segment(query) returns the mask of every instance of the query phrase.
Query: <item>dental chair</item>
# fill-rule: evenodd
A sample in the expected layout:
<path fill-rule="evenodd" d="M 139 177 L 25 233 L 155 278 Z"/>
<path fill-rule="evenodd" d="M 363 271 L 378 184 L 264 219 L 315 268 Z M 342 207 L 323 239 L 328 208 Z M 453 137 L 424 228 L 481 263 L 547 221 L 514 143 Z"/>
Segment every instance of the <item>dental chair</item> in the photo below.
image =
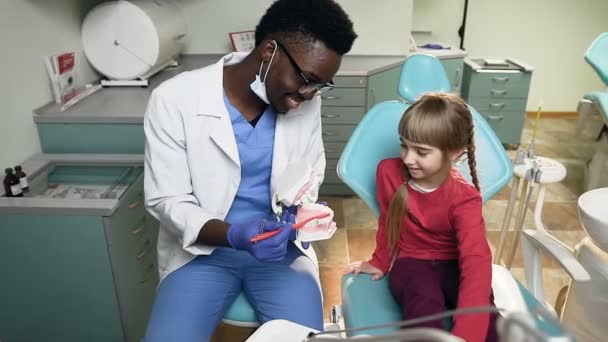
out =
<path fill-rule="evenodd" d="M 340 178 L 358 195 L 378 218 L 379 208 L 376 198 L 376 167 L 382 159 L 399 156 L 400 144 L 397 129 L 399 120 L 409 105 L 398 101 L 387 101 L 375 105 L 360 122 L 350 138 L 338 162 L 337 171 Z M 351 274 L 342 277 L 342 304 L 338 310 L 343 318 L 345 327 L 349 329 L 380 325 L 402 320 L 401 310 L 390 293 L 387 276 L 379 280 L 371 280 L 370 275 L 362 274 L 355 276 Z M 474 108 L 470 108 L 473 115 L 474 122 L 477 168 L 480 181 L 481 192 L 484 203 L 509 183 L 513 174 L 511 162 L 497 137 L 483 117 Z M 492 287 L 494 292 L 496 307 L 507 312 L 533 312 L 543 305 L 502 266 L 493 265 Z M 563 336 L 563 329 L 535 316 L 537 328 L 549 336 Z M 347 336 L 366 335 L 379 335 L 395 332 L 398 328 L 390 327 L 371 330 L 347 332 Z M 445 73 L 443 66 L 431 62 L 426 64 L 433 70 L 426 70 L 425 74 Z M 459 163 L 458 168 L 465 178 L 471 180 L 467 163 Z M 421 94 L 407 93 L 399 93 L 407 101 L 412 102 Z M 440 80 L 437 87 L 426 86 L 425 91 L 442 90 Z M 415 82 L 418 78 L 408 75 L 409 79 Z M 433 59 L 432 55 L 418 58 Z M 435 79 L 441 80 L 442 76 Z M 405 88 L 400 85 L 400 90 Z"/>
<path fill-rule="evenodd" d="M 589 125 L 590 117 L 594 115 L 598 115 L 602 118 L 603 124 L 592 128 L 592 132 L 593 136 L 598 138 L 598 142 L 596 151 L 588 167 L 588 171 L 586 179 L 585 189 L 589 190 L 603 186 L 608 186 L 608 179 L 605 175 L 608 168 L 608 133 L 605 128 L 608 124 L 608 90 L 587 93 L 579 102 L 577 109 L 579 117 L 576 130 L 579 135 L 583 132 L 584 128 Z M 608 86 L 608 32 L 605 32 L 596 38 L 585 53 L 585 59 L 594 70 L 603 82 L 605 86 Z"/>
<path fill-rule="evenodd" d="M 566 246 L 548 232 L 539 220 L 535 218 L 536 230 L 524 230 L 522 236 L 522 244 L 526 281 L 534 296 L 540 301 L 544 301 L 541 263 L 540 259 L 541 253 L 546 254 L 558 263 L 568 274 L 571 278 L 561 316 L 562 323 L 581 341 L 605 341 L 608 334 L 608 321 L 605 316 L 608 311 L 608 212 L 605 204 L 608 200 L 608 188 L 599 188 L 583 193 L 578 200 L 578 216 L 584 230 L 588 236 L 578 243 L 573 250 Z"/>
<path fill-rule="evenodd" d="M 401 69 L 400 78 L 398 86 L 398 93 L 407 103 L 413 103 L 420 94 L 433 91 L 444 92 L 449 92 L 451 88 L 450 83 L 444 68 L 439 59 L 434 56 L 425 54 L 411 54 L 404 62 Z"/>

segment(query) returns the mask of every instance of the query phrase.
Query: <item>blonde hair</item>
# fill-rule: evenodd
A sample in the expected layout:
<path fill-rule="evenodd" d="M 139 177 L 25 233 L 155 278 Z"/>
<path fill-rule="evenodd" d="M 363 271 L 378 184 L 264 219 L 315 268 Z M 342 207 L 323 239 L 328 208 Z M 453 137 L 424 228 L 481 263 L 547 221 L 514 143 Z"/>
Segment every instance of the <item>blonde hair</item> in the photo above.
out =
<path fill-rule="evenodd" d="M 399 123 L 398 131 L 400 138 L 414 143 L 429 145 L 437 148 L 444 153 L 466 149 L 469 167 L 473 184 L 478 190 L 480 189 L 476 168 L 474 137 L 474 129 L 472 115 L 467 105 L 458 95 L 446 93 L 427 93 L 411 105 L 404 113 Z M 390 202 L 387 215 L 388 245 L 389 249 L 394 250 L 400 237 L 402 222 L 407 210 L 408 193 L 406 183 L 409 178 L 406 166 L 402 165 L 404 181 L 400 186 Z"/>

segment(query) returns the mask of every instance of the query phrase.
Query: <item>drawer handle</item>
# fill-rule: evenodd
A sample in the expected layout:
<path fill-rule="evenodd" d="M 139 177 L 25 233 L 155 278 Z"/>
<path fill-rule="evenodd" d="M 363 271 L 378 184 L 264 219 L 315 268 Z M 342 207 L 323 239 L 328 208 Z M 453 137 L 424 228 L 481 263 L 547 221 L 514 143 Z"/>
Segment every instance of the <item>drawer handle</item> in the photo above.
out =
<path fill-rule="evenodd" d="M 139 235 L 141 232 L 145 227 L 145 223 L 142 223 L 141 225 L 136 228 L 132 230 L 132 235 L 135 236 Z"/>
<path fill-rule="evenodd" d="M 501 121 L 504 117 L 504 115 L 487 115 L 485 116 L 491 120 L 496 121 Z"/>
<path fill-rule="evenodd" d="M 148 270 L 145 276 L 140 281 L 141 284 L 143 284 L 145 283 L 152 278 L 154 271 L 154 264 L 150 264 L 148 267 Z"/>
<path fill-rule="evenodd" d="M 503 109 L 505 106 L 505 104 L 503 103 L 490 103 L 489 106 L 490 109 Z"/>
<path fill-rule="evenodd" d="M 340 98 L 340 96 L 321 96 L 322 99 L 329 100 L 336 100 Z"/>
<path fill-rule="evenodd" d="M 143 247 L 141 248 L 139 253 L 137 254 L 136 258 L 137 260 L 141 260 L 147 253 L 149 250 L 150 240 L 146 240 Z"/>
<path fill-rule="evenodd" d="M 490 92 L 492 95 L 504 95 L 508 92 L 505 90 L 499 90 L 491 89 Z"/>
<path fill-rule="evenodd" d="M 337 136 L 338 134 L 339 133 L 331 132 L 323 132 L 322 135 L 325 136 Z"/>
<path fill-rule="evenodd" d="M 133 202 L 130 204 L 128 206 L 129 209 L 133 209 L 139 206 L 140 202 L 140 200 L 136 200 L 138 201 Z"/>
<path fill-rule="evenodd" d="M 322 114 L 321 117 L 324 118 L 338 118 L 342 115 L 336 114 Z"/>
<path fill-rule="evenodd" d="M 504 83 L 508 82 L 509 78 L 507 77 L 494 77 L 491 79 L 495 82 L 500 83 Z"/>

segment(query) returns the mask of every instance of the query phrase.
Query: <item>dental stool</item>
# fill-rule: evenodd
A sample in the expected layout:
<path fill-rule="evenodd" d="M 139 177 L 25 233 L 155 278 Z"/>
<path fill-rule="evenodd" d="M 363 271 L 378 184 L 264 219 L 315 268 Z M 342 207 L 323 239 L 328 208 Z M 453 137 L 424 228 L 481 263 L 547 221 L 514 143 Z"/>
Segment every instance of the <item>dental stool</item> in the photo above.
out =
<path fill-rule="evenodd" d="M 589 165 L 584 189 L 589 190 L 604 186 L 608 186 L 608 177 L 602 177 L 602 173 L 606 173 L 608 169 L 608 138 L 605 128 L 608 123 L 608 91 L 597 91 L 585 94 L 583 98 L 579 102 L 577 109 L 579 117 L 577 125 L 577 133 L 580 135 L 589 123 L 589 118 L 593 115 L 599 114 L 604 124 L 591 128 L 594 137 L 599 137 L 598 147 Z M 608 32 L 605 32 L 596 38 L 585 53 L 585 59 L 594 70 L 605 85 L 608 86 Z"/>
<path fill-rule="evenodd" d="M 224 323 L 235 326 L 249 328 L 254 328 L 260 326 L 260 324 L 253 308 L 245 296 L 243 292 L 241 292 L 229 309 L 222 320 Z"/>

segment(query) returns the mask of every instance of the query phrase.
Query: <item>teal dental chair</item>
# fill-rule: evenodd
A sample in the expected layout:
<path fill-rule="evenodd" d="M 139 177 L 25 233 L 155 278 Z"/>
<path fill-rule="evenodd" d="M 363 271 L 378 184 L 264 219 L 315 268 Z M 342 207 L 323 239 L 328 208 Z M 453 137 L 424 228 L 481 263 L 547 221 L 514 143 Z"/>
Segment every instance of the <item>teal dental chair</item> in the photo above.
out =
<path fill-rule="evenodd" d="M 431 55 L 423 54 L 412 54 L 404 62 L 401 71 L 398 87 L 398 93 L 407 103 L 413 103 L 421 94 L 432 91 L 443 92 L 449 92 L 451 88 L 450 83 L 444 68 L 439 59 Z"/>
<path fill-rule="evenodd" d="M 358 125 L 349 140 L 339 160 L 337 168 L 339 177 L 361 198 L 377 217 L 380 213 L 376 198 L 376 167 L 382 159 L 399 156 L 400 145 L 397 130 L 399 120 L 409 105 L 398 101 L 386 101 L 374 106 Z M 367 274 L 351 275 L 342 277 L 342 300 L 341 311 L 346 329 L 360 328 L 385 324 L 402 320 L 401 310 L 390 293 L 387 276 L 380 280 L 374 281 Z M 483 201 L 487 201 L 508 183 L 512 176 L 512 165 L 503 147 L 487 122 L 475 109 L 471 108 L 474 120 L 477 167 Z M 492 284 L 496 306 L 509 312 L 532 312 L 541 305 L 503 266 L 494 265 Z M 444 90 L 441 86 L 445 73 L 441 65 L 428 60 L 427 66 L 433 70 L 426 70 L 424 74 L 436 80 L 440 86 L 434 88 L 428 84 L 422 87 L 399 85 L 399 90 L 405 89 Z M 561 328 L 539 318 L 536 322 L 537 327 L 546 334 L 552 336 L 564 336 Z M 346 333 L 348 336 L 365 335 L 379 335 L 394 332 L 398 328 L 383 328 Z M 460 163 L 457 168 L 470 181 L 470 177 L 467 163 Z M 414 101 L 420 94 L 408 92 L 399 94 L 408 101 Z M 421 78 L 402 74 L 401 82 L 415 82 Z M 433 59 L 432 56 L 415 58 Z M 407 59 L 404 64 L 404 72 L 408 64 Z M 413 73 L 421 71 L 413 69 Z"/>
<path fill-rule="evenodd" d="M 608 90 L 587 93 L 579 102 L 577 109 L 579 116 L 577 127 L 577 132 L 580 134 L 588 123 L 590 117 L 594 115 L 599 115 L 602 119 L 603 125 L 596 126 L 592 134 L 599 139 L 596 151 L 589 165 L 585 187 L 586 191 L 604 186 L 608 186 L 608 179 L 602 177 L 602 174 L 606 172 L 608 160 L 608 134 L 604 128 L 608 125 Z M 608 86 L 608 31 L 598 36 L 589 47 L 585 54 L 585 59 L 603 82 L 605 86 Z"/>

